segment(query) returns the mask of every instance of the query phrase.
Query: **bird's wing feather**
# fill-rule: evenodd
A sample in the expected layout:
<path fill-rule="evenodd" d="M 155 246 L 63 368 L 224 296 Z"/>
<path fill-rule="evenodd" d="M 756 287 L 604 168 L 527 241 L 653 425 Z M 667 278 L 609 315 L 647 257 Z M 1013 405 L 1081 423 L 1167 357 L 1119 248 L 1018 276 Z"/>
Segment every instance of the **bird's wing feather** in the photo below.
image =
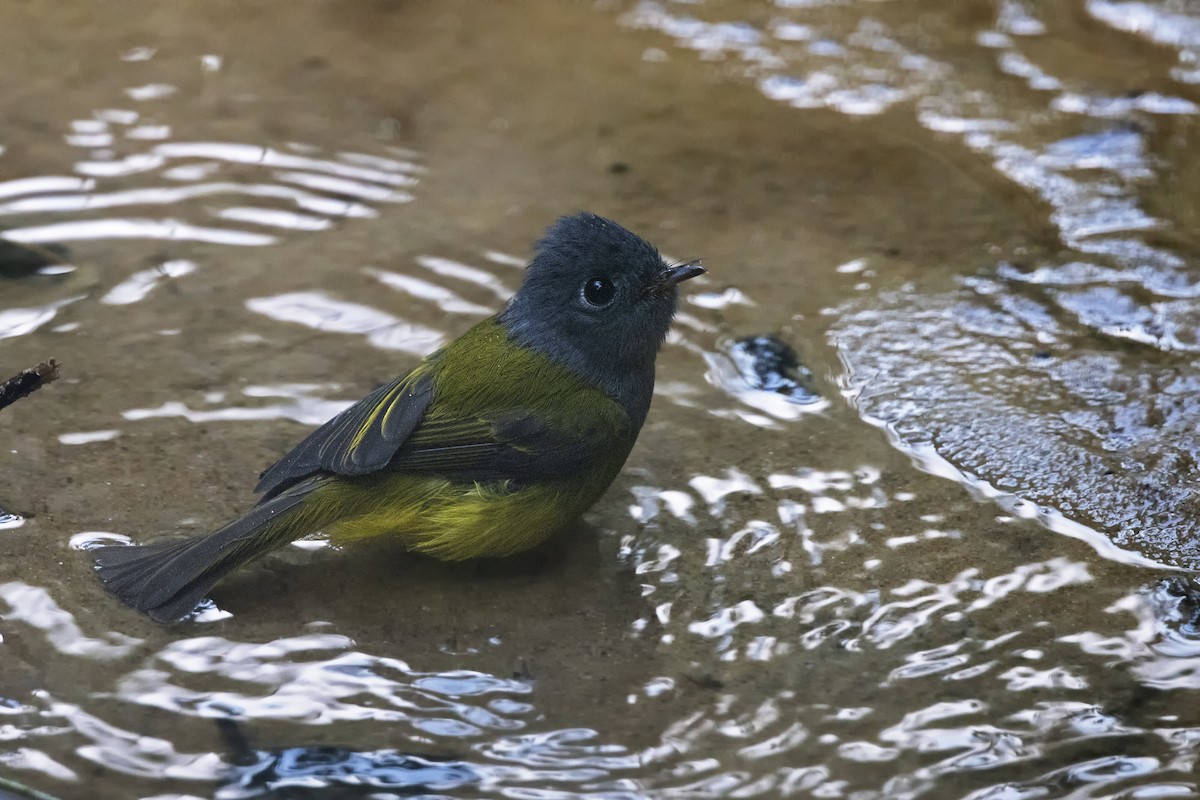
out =
<path fill-rule="evenodd" d="M 431 413 L 400 449 L 391 465 L 394 469 L 429 473 L 470 480 L 514 480 L 518 482 L 543 477 L 571 474 L 586 468 L 599 449 L 604 446 L 605 428 L 599 425 L 584 425 L 577 419 L 569 426 L 556 424 L 544 415 L 525 409 L 513 409 L 483 416 L 463 417 L 444 417 Z"/>
<path fill-rule="evenodd" d="M 364 475 L 388 467 L 396 470 L 440 475 L 461 480 L 512 480 L 521 482 L 535 478 L 571 474 L 586 468 L 613 430 L 612 421 L 573 420 L 569 427 L 537 412 L 522 408 L 472 415 L 449 413 L 433 401 L 433 382 L 427 373 L 419 371 L 379 388 L 320 427 L 263 473 L 255 490 L 263 493 L 262 503 L 304 479 L 320 471 L 346 476 Z"/>
<path fill-rule="evenodd" d="M 419 368 L 404 377 L 380 387 L 321 426 L 261 475 L 255 490 L 264 494 L 260 502 L 264 502 L 297 482 L 319 470 L 347 476 L 362 475 L 375 471 L 386 465 L 418 426 L 432 400 L 432 382 L 429 371 Z"/>

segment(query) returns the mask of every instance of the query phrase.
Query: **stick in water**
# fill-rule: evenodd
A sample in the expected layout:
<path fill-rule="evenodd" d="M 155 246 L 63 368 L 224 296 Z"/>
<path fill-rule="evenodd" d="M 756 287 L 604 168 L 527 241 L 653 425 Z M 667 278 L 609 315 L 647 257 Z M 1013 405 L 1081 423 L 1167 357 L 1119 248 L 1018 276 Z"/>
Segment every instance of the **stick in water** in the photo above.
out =
<path fill-rule="evenodd" d="M 58 379 L 60 363 L 53 358 L 32 367 L 24 370 L 0 384 L 0 410 L 37 390 L 46 384 Z"/>

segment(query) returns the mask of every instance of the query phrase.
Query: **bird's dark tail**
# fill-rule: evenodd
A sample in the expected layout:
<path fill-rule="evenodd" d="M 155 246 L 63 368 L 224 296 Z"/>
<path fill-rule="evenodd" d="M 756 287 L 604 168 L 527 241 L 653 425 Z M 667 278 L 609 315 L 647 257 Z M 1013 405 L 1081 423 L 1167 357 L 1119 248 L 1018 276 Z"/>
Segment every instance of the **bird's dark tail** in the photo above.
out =
<path fill-rule="evenodd" d="M 219 530 L 203 536 L 138 546 L 116 545 L 99 547 L 91 551 L 99 577 L 107 590 L 127 605 L 162 623 L 176 622 L 195 609 L 217 582 L 234 570 L 271 551 L 318 529 L 324 522 L 307 513 L 305 499 L 321 482 L 313 481 L 293 488 L 261 504 Z"/>

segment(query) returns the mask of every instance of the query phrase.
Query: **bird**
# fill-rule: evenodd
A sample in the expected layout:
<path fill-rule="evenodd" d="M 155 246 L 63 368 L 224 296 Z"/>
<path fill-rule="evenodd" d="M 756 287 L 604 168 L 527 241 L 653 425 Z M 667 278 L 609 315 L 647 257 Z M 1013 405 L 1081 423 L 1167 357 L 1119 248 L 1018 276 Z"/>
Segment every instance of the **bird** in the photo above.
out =
<path fill-rule="evenodd" d="M 678 285 L 705 272 L 699 260 L 668 263 L 653 245 L 611 220 L 586 212 L 558 218 L 536 244 L 522 284 L 503 309 L 423 359 L 411 372 L 381 386 L 316 429 L 259 476 L 256 506 L 208 535 L 136 545 L 110 544 L 89 551 L 103 587 L 125 604 L 160 623 L 174 623 L 190 615 L 220 580 L 252 561 L 295 540 L 320 534 L 339 547 L 383 536 L 399 541 L 404 549 L 448 561 L 508 556 L 537 546 L 592 506 L 619 474 L 647 417 L 654 387 L 656 358 L 676 313 Z"/>

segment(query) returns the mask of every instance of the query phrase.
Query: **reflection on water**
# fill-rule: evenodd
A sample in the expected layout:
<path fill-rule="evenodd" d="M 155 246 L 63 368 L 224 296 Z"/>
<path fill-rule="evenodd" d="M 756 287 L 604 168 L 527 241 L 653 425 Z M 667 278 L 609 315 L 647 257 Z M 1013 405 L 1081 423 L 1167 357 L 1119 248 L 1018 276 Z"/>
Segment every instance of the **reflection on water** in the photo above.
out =
<path fill-rule="evenodd" d="M 42 326 L 54 319 L 60 309 L 85 298 L 81 295 L 58 300 L 52 301 L 41 307 L 23 308 L 8 308 L 0 311 L 0 339 L 25 335 L 33 332 Z"/>
<path fill-rule="evenodd" d="M 368 306 L 335 299 L 320 292 L 296 292 L 271 297 L 250 299 L 246 304 L 250 310 L 280 321 L 297 323 L 318 330 L 342 333 L 364 333 L 372 344 L 388 349 L 400 349 L 418 356 L 424 356 L 434 351 L 442 342 L 441 334 L 429 327 L 403 322 L 398 318 Z"/>
<path fill-rule="evenodd" d="M 332 748 L 289 748 L 278 752 L 261 754 L 255 762 L 236 769 L 236 784 L 222 788 L 215 796 L 221 800 L 260 796 L 265 791 L 291 790 L 290 796 L 309 788 L 313 796 L 330 796 L 330 792 L 346 786 L 346 797 L 350 790 L 363 797 L 378 796 L 378 790 L 388 789 L 406 794 L 449 791 L 477 784 L 481 776 L 468 765 L 456 762 L 434 762 L 389 751 L 358 752 Z"/>
<path fill-rule="evenodd" d="M 126 305 L 143 300 L 158 285 L 165 280 L 185 276 L 195 271 L 196 265 L 192 262 L 184 260 L 172 260 L 159 265 L 156 269 L 137 272 L 129 278 L 111 289 L 99 301 L 112 305 Z"/>
<path fill-rule="evenodd" d="M 88 178 L 23 179 L 0 184 L 0 214 L 8 216 L 62 212 L 89 212 L 133 206 L 173 206 L 217 194 L 286 201 L 310 213 L 302 214 L 268 207 L 236 206 L 208 211 L 219 218 L 296 230 L 321 230 L 331 226 L 328 217 L 377 217 L 377 212 L 362 202 L 387 203 L 410 202 L 413 195 L 396 187 L 415 186 L 420 169 L 415 163 L 359 153 L 339 153 L 331 160 L 290 154 L 259 146 L 230 143 L 179 142 L 156 145 L 148 151 L 119 156 L 113 150 L 90 150 L 93 159 L 75 162 L 75 171 Z M 10 229 L 4 236 L 13 242 L 40 242 L 87 238 L 130 237 L 189 239 L 227 244 L 264 245 L 277 241 L 272 235 L 232 229 L 192 227 L 176 220 L 107 218 Z M 249 183 L 214 180 L 233 165 L 250 165 L 277 182 Z M 105 191 L 102 179 L 134 177 L 146 181 L 158 178 L 171 183 L 151 187 Z M 112 137 L 103 133 L 104 142 L 67 136 L 68 144 L 89 148 L 113 145 Z M 87 127 L 103 130 L 119 115 L 108 111 Z M 119 120 L 125 125 L 137 119 L 136 111 Z M 293 144 L 290 149 L 310 153 L 314 148 Z M 126 135 L 126 141 L 148 138 Z M 170 128 L 162 128 L 163 138 L 170 135 Z"/>
<path fill-rule="evenodd" d="M 732 416 L 763 427 L 775 427 L 774 419 L 786 421 L 797 420 L 802 414 L 822 412 L 828 405 L 814 387 L 811 372 L 799 362 L 797 355 L 787 344 L 775 337 L 760 335 L 728 343 L 718 352 L 703 352 L 709 368 L 705 378 L 712 384 L 720 387 L 746 405 L 767 415 L 741 409 L 711 409 L 716 416 Z"/>
<path fill-rule="evenodd" d="M 1188 3 L 1075 0 L 1067 4 L 749 1 L 509 8 L 500 19 L 484 6 L 366 6 L 328 18 L 315 5 L 249 22 L 253 9 L 182 7 L 139 28 L 76 33 L 68 20 L 0 9 L 0 66 L 38 89 L 0 135 L 0 337 L 18 368 L 55 354 L 65 360 L 64 380 L 0 413 L 2 464 L 0 538 L 0 772 L 60 796 L 657 798 L 1194 797 L 1200 678 L 1200 587 L 1181 569 L 1197 565 L 1197 299 L 1190 156 L 1200 70 L 1200 23 Z M 654 409 L 625 473 L 580 529 L 528 563 L 443 566 L 384 549 L 289 548 L 221 587 L 200 620 L 163 629 L 109 603 L 78 556 L 93 544 L 208 529 L 247 505 L 254 474 L 306 431 L 492 312 L 519 286 L 529 237 L 572 204 L 597 207 L 679 252 L 704 254 L 710 275 L 687 293 L 661 359 Z M 60 43 L 92 47 L 55 87 L 18 57 L 22 24 L 44 54 Z M 723 189 L 721 196 L 677 197 L 674 161 Z M 561 108 L 542 103 L 568 62 L 589 65 Z M 817 154 L 772 148 L 774 130 L 813 128 Z M 613 96 L 643 98 L 591 130 L 587 111 Z M 277 26 L 288 52 L 260 48 L 265 24 Z M 706 130 L 679 121 L 701 103 Z"/>
<path fill-rule="evenodd" d="M 335 387 L 326 385 L 295 384 L 270 386 L 249 386 L 242 389 L 241 394 L 249 398 L 279 398 L 285 402 L 266 405 L 238 406 L 220 405 L 227 400 L 225 393 L 214 393 L 203 398 L 214 407 L 193 409 L 178 401 L 167 401 L 157 408 L 128 409 L 121 412 L 121 416 L 130 421 L 137 421 L 159 417 L 182 417 L 192 422 L 282 419 L 290 419 L 303 424 L 318 425 L 331 418 L 349 406 L 354 401 L 328 401 L 319 396 L 317 392 Z"/>
<path fill-rule="evenodd" d="M 327 229 L 332 223 L 329 217 L 374 217 L 378 214 L 366 203 L 411 202 L 412 195 L 394 187 L 414 185 L 418 180 L 408 173 L 418 168 L 409 162 L 377 158 L 372 167 L 352 166 L 363 154 L 343 153 L 330 160 L 294 156 L 251 145 L 194 143 L 178 145 L 158 145 L 152 152 L 128 156 L 118 161 L 83 161 L 75 163 L 75 170 L 96 180 L 14 181 L 0 185 L 0 215 L 19 219 L 19 215 L 101 211 L 126 207 L 169 206 L 174 210 L 181 204 L 212 196 L 228 195 L 288 202 L 310 213 L 298 213 L 270 207 L 238 206 L 209 210 L 209 214 L 220 219 L 245 222 L 262 227 L 307 231 Z M 203 241 L 231 245 L 267 245 L 278 241 L 273 234 L 240 229 L 192 225 L 173 218 L 108 217 L 11 228 L 4 233 L 9 241 L 34 243 L 101 238 L 142 238 Z M 232 165 L 253 165 L 278 183 L 238 183 L 211 179 Z M 100 180 L 132 177 L 147 181 L 157 178 L 185 186 L 163 185 L 106 192 Z"/>
<path fill-rule="evenodd" d="M 699 479 L 692 482 L 730 535 L 706 540 L 704 549 L 686 544 L 696 502 L 681 503 L 667 490 L 639 490 L 638 520 L 663 526 L 655 538 L 672 542 L 639 548 L 633 539 L 627 545 L 654 613 L 633 625 L 641 636 L 653 631 L 663 646 L 687 648 L 691 666 L 683 686 L 664 677 L 647 697 L 680 696 L 690 683 L 713 693 L 709 710 L 685 718 L 668 732 L 674 751 L 693 758 L 670 772 L 672 789 L 714 796 L 739 792 L 755 797 L 832 785 L 847 793 L 883 786 L 884 793 L 944 794 L 944 776 L 978 776 L 951 784 L 987 797 L 1002 797 L 1012 776 L 1031 769 L 1030 791 L 1055 784 L 1063 770 L 1040 776 L 1035 767 L 1069 740 L 1094 740 L 1093 748 L 1113 747 L 1113 755 L 1066 770 L 1082 785 L 1180 769 L 1158 760 L 1125 759 L 1129 737 L 1160 735 L 1127 721 L 1111 681 L 1097 676 L 1120 665 L 1134 672 L 1145 655 L 1114 661 L 1115 646 L 1097 646 L 1091 631 L 1072 632 L 1073 620 L 1056 615 L 1026 618 L 1026 597 L 1041 596 L 1034 606 L 1051 609 L 1098 581 L 1087 562 L 1057 556 L 1015 563 L 1006 573 L 962 563 L 956 544 L 969 537 L 959 525 L 975 517 L 968 530 L 1003 526 L 982 522 L 982 507 L 930 510 L 928 502 L 902 491 L 892 496 L 880 486 L 881 472 L 866 465 L 856 470 Z M 1094 614 L 1135 614 L 1137 627 L 1125 635 L 1135 641 L 1164 635 L 1187 612 L 1186 603 L 1164 589 L 1122 597 L 1098 586 L 1090 593 L 1110 596 L 1112 605 Z M 893 707 L 897 692 L 927 705 Z M 1084 697 L 1112 696 L 1099 707 Z M 1181 757 L 1187 746 L 1171 744 Z"/>

